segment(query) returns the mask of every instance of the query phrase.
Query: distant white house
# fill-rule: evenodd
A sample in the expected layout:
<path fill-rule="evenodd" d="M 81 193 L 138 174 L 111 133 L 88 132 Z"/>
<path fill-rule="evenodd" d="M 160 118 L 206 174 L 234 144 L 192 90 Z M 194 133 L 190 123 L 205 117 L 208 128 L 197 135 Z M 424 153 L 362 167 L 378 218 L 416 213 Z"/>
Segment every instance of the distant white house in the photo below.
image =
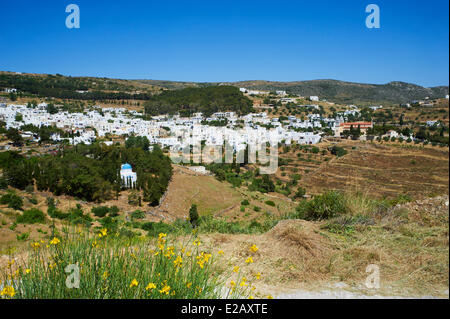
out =
<path fill-rule="evenodd" d="M 317 96 L 310 96 L 309 100 L 310 99 L 312 101 L 319 101 L 319 97 Z"/>
<path fill-rule="evenodd" d="M 124 185 L 127 188 L 132 188 L 136 186 L 137 179 L 137 175 L 136 173 L 132 171 L 132 167 L 130 164 L 126 163 L 121 166 L 120 175 Z"/>
<path fill-rule="evenodd" d="M 287 94 L 286 91 L 279 90 L 275 92 L 277 93 L 276 94 L 281 96 L 285 96 Z"/>
<path fill-rule="evenodd" d="M 190 169 L 188 170 L 190 170 L 196 173 L 204 175 L 210 174 L 210 171 L 206 170 L 207 169 L 203 166 L 192 166 L 188 168 Z"/>

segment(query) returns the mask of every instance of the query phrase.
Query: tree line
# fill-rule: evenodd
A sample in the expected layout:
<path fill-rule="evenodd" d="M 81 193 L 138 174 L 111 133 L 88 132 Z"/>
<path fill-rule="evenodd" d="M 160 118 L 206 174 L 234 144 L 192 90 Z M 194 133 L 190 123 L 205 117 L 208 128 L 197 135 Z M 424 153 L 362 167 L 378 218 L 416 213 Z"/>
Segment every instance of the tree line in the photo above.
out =
<path fill-rule="evenodd" d="M 166 190 L 172 175 L 172 169 L 170 159 L 164 155 L 160 148 L 155 146 L 152 152 L 145 151 L 141 148 L 126 148 L 118 145 L 110 146 L 96 143 L 92 145 L 85 145 L 67 146 L 63 148 L 55 155 L 35 156 L 27 158 L 15 152 L 0 152 L 0 166 L 3 170 L 3 177 L 10 186 L 20 189 L 24 189 L 30 185 L 35 185 L 38 190 L 52 192 L 57 196 L 63 194 L 73 196 L 88 201 L 100 202 L 118 197 L 124 186 L 120 176 L 120 166 L 124 163 L 130 163 L 137 174 L 136 188 L 143 191 L 143 200 L 152 205 L 158 205 L 160 199 Z"/>
<path fill-rule="evenodd" d="M 204 88 L 186 88 L 181 90 L 165 91 L 158 95 L 154 95 L 144 104 L 145 108 L 145 113 L 149 115 L 172 114 L 180 113 L 181 116 L 189 116 L 196 112 L 202 112 L 207 116 L 219 111 L 233 111 L 240 115 L 249 113 L 253 111 L 252 101 L 241 93 L 238 88 L 230 86 L 213 86 Z"/>

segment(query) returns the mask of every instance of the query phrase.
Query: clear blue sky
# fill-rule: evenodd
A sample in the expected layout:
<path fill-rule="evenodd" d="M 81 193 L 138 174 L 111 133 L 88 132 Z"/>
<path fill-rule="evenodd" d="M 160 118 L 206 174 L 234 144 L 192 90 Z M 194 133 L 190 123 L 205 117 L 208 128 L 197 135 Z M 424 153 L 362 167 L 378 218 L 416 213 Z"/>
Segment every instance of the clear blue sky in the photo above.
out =
<path fill-rule="evenodd" d="M 124 0 L 101 1 L 89 0 L 58 0 L 54 1 L 0 0 L 0 70 L 23 72 L 60 74 L 76 76 L 96 76 L 132 79 L 150 79 L 192 81 L 231 81 L 256 79 L 286 81 L 320 79 L 327 78 L 366 83 L 385 83 L 396 80 L 427 86 L 449 85 L 449 2 L 445 0 L 418 1 L 414 0 L 351 0 L 279 1 L 188 0 L 184 1 Z M 79 4 L 81 12 L 81 29 L 65 28 L 65 7 L 71 3 Z M 365 7 L 371 3 L 378 4 L 381 10 L 381 29 L 367 29 Z"/>

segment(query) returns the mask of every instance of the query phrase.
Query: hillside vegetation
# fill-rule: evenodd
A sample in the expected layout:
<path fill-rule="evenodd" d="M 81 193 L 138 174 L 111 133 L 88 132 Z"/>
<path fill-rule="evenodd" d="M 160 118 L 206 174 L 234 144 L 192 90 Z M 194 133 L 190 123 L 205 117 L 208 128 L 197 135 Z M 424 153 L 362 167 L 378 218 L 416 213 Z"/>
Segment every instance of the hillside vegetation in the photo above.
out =
<path fill-rule="evenodd" d="M 326 99 L 338 103 L 405 103 L 414 100 L 423 99 L 427 97 L 431 99 L 442 98 L 449 93 L 449 86 L 440 86 L 428 88 L 413 84 L 402 82 L 392 82 L 385 84 L 366 84 L 324 79 L 325 80 L 298 81 L 288 82 L 266 81 L 261 80 L 217 83 L 174 82 L 168 81 L 163 81 L 141 80 L 140 83 L 150 84 L 159 86 L 170 89 L 182 89 L 188 87 L 202 87 L 221 84 L 258 90 L 272 91 L 281 90 L 307 97 L 312 96 L 318 96 L 322 99 Z"/>
<path fill-rule="evenodd" d="M 239 114 L 246 114 L 252 111 L 252 101 L 241 93 L 237 88 L 230 86 L 216 86 L 204 88 L 186 88 L 181 90 L 169 91 L 165 91 L 158 95 L 152 96 L 149 101 L 145 103 L 145 110 L 146 114 L 150 115 L 167 114 L 165 113 L 173 114 L 179 111 L 181 115 L 188 115 L 195 112 L 202 112 L 208 115 L 220 111 L 233 111 Z"/>
<path fill-rule="evenodd" d="M 153 152 L 145 151 L 139 148 L 127 148 L 116 146 L 102 146 L 95 144 L 89 146 L 81 145 L 74 147 L 66 147 L 56 155 L 35 156 L 27 158 L 14 152 L 6 152 L 0 153 L 0 166 L 3 170 L 3 179 L 8 185 L 20 189 L 33 188 L 36 186 L 39 191 L 49 191 L 57 195 L 65 194 L 89 201 L 103 201 L 118 196 L 123 184 L 119 174 L 120 165 L 128 161 L 137 173 L 138 178 L 136 187 L 143 190 L 143 200 L 148 202 L 157 204 L 167 188 L 169 182 L 172 175 L 171 161 L 157 146 Z"/>

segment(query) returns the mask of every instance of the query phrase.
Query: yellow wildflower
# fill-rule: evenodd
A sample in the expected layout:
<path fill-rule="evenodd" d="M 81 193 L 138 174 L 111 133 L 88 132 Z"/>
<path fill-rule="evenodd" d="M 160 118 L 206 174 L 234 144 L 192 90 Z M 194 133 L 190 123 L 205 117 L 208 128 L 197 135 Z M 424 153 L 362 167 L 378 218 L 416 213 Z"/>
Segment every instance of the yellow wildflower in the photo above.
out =
<path fill-rule="evenodd" d="M 249 299 L 252 300 L 255 298 L 253 296 L 249 296 Z"/>
<path fill-rule="evenodd" d="M 0 295 L 2 296 L 6 296 L 11 298 L 15 296 L 15 291 L 14 287 L 10 286 L 5 286 L 1 292 Z"/>
<path fill-rule="evenodd" d="M 50 242 L 51 245 L 57 245 L 61 242 L 60 241 L 58 238 L 54 237 Z"/>
<path fill-rule="evenodd" d="M 238 273 L 239 271 L 240 266 L 239 268 L 239 266 L 235 266 L 233 269 L 234 274 L 235 273 Z"/>
<path fill-rule="evenodd" d="M 235 281 L 232 280 L 230 283 L 230 286 L 234 288 L 236 285 Z"/>
<path fill-rule="evenodd" d="M 169 246 L 171 247 L 168 247 L 165 254 L 164 255 L 170 259 L 171 259 L 171 257 L 175 255 L 174 251 L 174 247 L 173 246 Z"/>
<path fill-rule="evenodd" d="M 38 242 L 33 242 L 35 243 L 31 243 L 31 247 L 35 249 L 38 249 L 40 247 L 40 243 Z"/>
<path fill-rule="evenodd" d="M 101 229 L 99 235 L 100 238 L 103 237 L 107 236 L 107 229 L 105 228 L 103 229 Z"/>
<path fill-rule="evenodd" d="M 268 294 L 267 299 L 274 299 L 273 296 L 269 295 Z"/>
<path fill-rule="evenodd" d="M 188 287 L 186 288 L 191 288 L 192 284 L 191 282 L 188 282 L 186 286 Z"/>
<path fill-rule="evenodd" d="M 248 264 L 253 263 L 253 261 L 252 257 L 250 257 L 246 259 L 248 260 L 244 261 Z"/>
<path fill-rule="evenodd" d="M 137 287 L 139 283 L 137 283 L 139 282 L 135 279 L 134 278 L 130 284 L 130 288 L 135 287 Z"/>
<path fill-rule="evenodd" d="M 102 276 L 102 277 L 105 281 L 109 276 L 109 275 L 108 271 L 105 271 Z"/>
<path fill-rule="evenodd" d="M 170 286 L 166 285 L 160 290 L 158 291 L 162 294 L 164 294 L 168 295 L 170 291 Z"/>
<path fill-rule="evenodd" d="M 159 236 L 159 240 L 166 239 L 164 238 L 168 235 L 164 233 L 160 233 Z"/>
<path fill-rule="evenodd" d="M 223 250 L 219 250 L 218 253 L 218 255 L 224 255 L 224 251 Z"/>
<path fill-rule="evenodd" d="M 201 245 L 201 241 L 199 240 L 195 240 L 193 243 L 194 246 L 200 246 Z"/>
<path fill-rule="evenodd" d="M 25 269 L 25 273 L 28 274 L 31 272 L 31 269 Z"/>
<path fill-rule="evenodd" d="M 177 257 L 174 262 L 175 267 L 182 267 L 182 258 L 181 256 L 177 256 Z"/>
<path fill-rule="evenodd" d="M 250 247 L 250 251 L 256 253 L 259 249 L 255 244 Z"/>
<path fill-rule="evenodd" d="M 258 273 L 254 275 L 257 280 L 260 280 L 261 274 L 259 271 Z"/>
<path fill-rule="evenodd" d="M 148 291 L 149 290 L 156 289 L 156 285 L 153 283 L 149 283 L 145 289 Z"/>

